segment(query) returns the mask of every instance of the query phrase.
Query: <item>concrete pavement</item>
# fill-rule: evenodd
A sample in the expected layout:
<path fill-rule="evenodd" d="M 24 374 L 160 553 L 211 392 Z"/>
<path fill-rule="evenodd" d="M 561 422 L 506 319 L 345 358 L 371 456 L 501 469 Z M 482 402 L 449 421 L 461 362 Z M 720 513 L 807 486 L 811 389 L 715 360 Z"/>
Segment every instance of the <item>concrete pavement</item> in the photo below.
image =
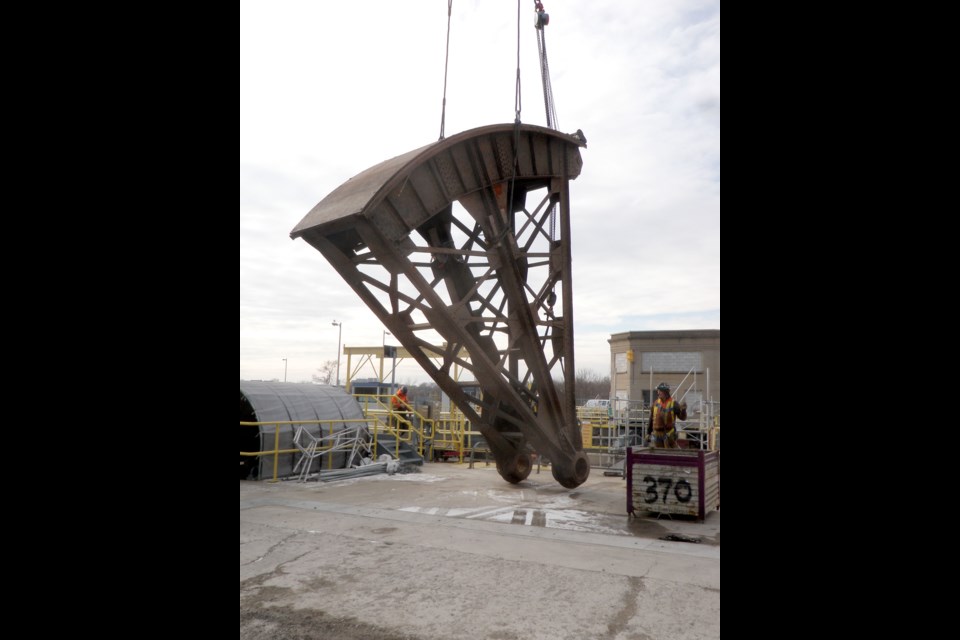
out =
<path fill-rule="evenodd" d="M 557 484 L 547 468 L 515 486 L 503 481 L 493 468 L 480 462 L 474 470 L 455 463 L 426 463 L 420 473 L 376 476 L 326 483 L 240 481 L 240 638 L 245 639 L 297 637 L 383 640 L 461 638 L 501 640 L 576 639 L 626 640 L 720 638 L 720 511 L 711 512 L 703 523 L 688 519 L 629 518 L 625 512 L 626 482 L 593 469 L 587 482 L 571 492 Z M 660 540 L 669 534 L 698 538 L 700 544 Z"/>

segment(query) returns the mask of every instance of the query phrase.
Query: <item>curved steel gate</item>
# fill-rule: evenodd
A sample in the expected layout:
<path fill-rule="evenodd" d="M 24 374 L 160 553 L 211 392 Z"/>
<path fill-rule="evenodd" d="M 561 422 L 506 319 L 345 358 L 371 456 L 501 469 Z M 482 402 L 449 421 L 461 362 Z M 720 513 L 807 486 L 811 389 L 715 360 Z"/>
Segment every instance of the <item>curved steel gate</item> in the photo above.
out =
<path fill-rule="evenodd" d="M 575 414 L 573 324 L 571 278 L 569 181 L 580 175 L 582 134 L 572 136 L 538 126 L 505 124 L 472 129 L 378 164 L 344 183 L 315 206 L 291 232 L 319 250 L 430 376 L 452 398 L 487 439 L 502 477 L 515 484 L 528 476 L 531 469 L 530 447 L 550 459 L 554 478 L 565 487 L 574 488 L 586 480 L 590 472 Z M 454 362 L 473 373 L 482 390 L 482 398 L 472 397 L 450 374 Z M 565 380 L 562 397 L 554 383 L 554 376 Z"/>

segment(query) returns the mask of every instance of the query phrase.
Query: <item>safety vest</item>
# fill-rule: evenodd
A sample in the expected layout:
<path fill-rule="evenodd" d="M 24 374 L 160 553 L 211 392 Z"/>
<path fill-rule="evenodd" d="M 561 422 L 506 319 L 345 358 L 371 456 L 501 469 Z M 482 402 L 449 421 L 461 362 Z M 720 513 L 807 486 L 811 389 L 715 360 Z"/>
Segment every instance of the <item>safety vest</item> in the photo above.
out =
<path fill-rule="evenodd" d="M 653 428 L 656 430 L 670 430 L 675 425 L 677 409 L 673 397 L 671 397 L 665 402 L 658 398 L 652 407 L 653 411 Z"/>

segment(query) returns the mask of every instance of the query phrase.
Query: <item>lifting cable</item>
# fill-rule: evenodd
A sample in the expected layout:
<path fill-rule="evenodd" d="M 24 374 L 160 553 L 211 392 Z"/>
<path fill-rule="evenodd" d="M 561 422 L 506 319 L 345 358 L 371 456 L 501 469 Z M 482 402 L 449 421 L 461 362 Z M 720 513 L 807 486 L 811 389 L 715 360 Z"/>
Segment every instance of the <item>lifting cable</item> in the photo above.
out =
<path fill-rule="evenodd" d="M 535 28 L 537 32 L 538 49 L 544 95 L 547 127 L 557 131 L 558 123 L 549 74 L 544 27 L 549 24 L 549 17 L 540 0 L 534 0 L 534 7 L 536 14 Z M 518 152 L 522 105 L 520 55 L 520 17 L 521 13 L 520 0 L 517 0 L 517 39 L 515 97 L 514 107 L 515 111 L 513 157 L 513 170 L 508 191 L 507 207 L 512 214 L 515 180 L 518 170 Z M 449 39 L 452 8 L 452 0 L 448 0 L 448 18 L 443 97 L 440 136 L 440 140 L 444 140 L 447 76 L 449 53 Z M 552 244 L 556 236 L 556 206 L 550 205 L 550 239 Z M 509 227 L 505 224 L 492 244 L 498 244 L 505 236 Z"/>
<path fill-rule="evenodd" d="M 448 0 L 448 19 L 446 45 L 445 61 L 444 82 L 442 110 L 439 140 L 443 140 L 445 136 L 445 115 L 446 101 L 447 79 L 447 75 L 449 55 L 450 27 L 452 8 L 452 0 Z"/>
<path fill-rule="evenodd" d="M 517 0 L 517 39 L 515 99 L 515 115 L 513 149 L 513 170 L 508 191 L 507 208 L 507 220 L 503 222 L 503 230 L 497 240 L 497 244 L 501 241 L 510 227 L 506 222 L 512 220 L 515 178 L 518 172 L 518 153 L 522 103 L 521 98 L 520 53 L 520 0 Z"/>
<path fill-rule="evenodd" d="M 546 12 L 540 0 L 534 0 L 535 9 L 537 16 L 535 27 L 537 31 L 537 37 L 539 57 L 547 123 L 548 128 L 558 131 L 558 122 L 551 85 L 545 39 L 545 28 L 549 23 L 549 16 Z"/>
<path fill-rule="evenodd" d="M 534 9 L 536 13 L 535 28 L 537 32 L 538 51 L 544 97 L 547 127 L 554 130 L 558 130 L 558 122 L 550 77 L 545 38 L 545 28 L 549 23 L 549 16 L 543 6 L 541 0 L 534 0 Z M 520 0 L 517 1 L 517 58 L 515 96 L 515 112 L 513 172 L 508 193 L 508 205 L 512 213 L 513 205 L 514 183 L 518 168 L 519 127 L 521 123 L 521 88 L 520 65 Z M 551 204 L 549 214 L 550 219 L 549 234 L 551 244 L 556 240 L 556 204 Z"/>
<path fill-rule="evenodd" d="M 546 12 L 540 0 L 534 0 L 534 7 L 537 15 L 535 25 L 537 36 L 538 48 L 545 107 L 547 124 L 548 128 L 558 131 L 558 123 L 550 78 L 545 39 L 545 28 L 549 23 L 549 16 Z M 549 213 L 549 238 L 552 245 L 556 238 L 556 205 L 551 203 Z"/>
<path fill-rule="evenodd" d="M 515 101 L 515 125 L 519 126 L 521 119 L 521 90 L 520 67 L 520 0 L 518 0 L 517 5 L 517 52 L 516 57 L 517 61 L 516 68 Z"/>

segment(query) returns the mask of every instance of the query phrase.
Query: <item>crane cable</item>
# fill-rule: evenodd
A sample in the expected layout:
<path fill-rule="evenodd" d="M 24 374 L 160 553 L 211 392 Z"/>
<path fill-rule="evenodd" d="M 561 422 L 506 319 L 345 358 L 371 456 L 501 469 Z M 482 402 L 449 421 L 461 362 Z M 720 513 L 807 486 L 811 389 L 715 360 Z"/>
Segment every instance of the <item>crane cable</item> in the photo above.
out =
<path fill-rule="evenodd" d="M 558 120 L 552 91 L 546 47 L 544 27 L 549 24 L 549 16 L 546 12 L 540 0 L 534 0 L 534 8 L 537 15 L 535 25 L 537 36 L 538 50 L 544 98 L 547 127 L 558 131 Z M 443 140 L 445 136 L 445 122 L 446 96 L 448 76 L 450 31 L 452 12 L 452 0 L 448 0 L 448 18 L 445 53 L 444 81 L 440 133 L 439 140 Z M 522 107 L 521 96 L 520 61 L 520 0 L 518 0 L 517 15 L 517 59 L 515 93 L 515 124 L 519 125 L 521 121 L 521 111 Z"/>
<path fill-rule="evenodd" d="M 545 28 L 549 23 L 549 16 L 546 12 L 540 0 L 534 0 L 534 7 L 536 14 L 535 28 L 537 32 L 538 51 L 540 64 L 547 124 L 548 128 L 558 131 L 558 122 L 550 78 L 545 38 Z M 508 194 L 508 206 L 512 211 L 513 203 L 515 178 L 518 171 L 518 159 L 517 154 L 519 143 L 519 128 L 521 121 L 520 39 L 520 0 L 517 1 L 517 62 L 516 75 L 513 174 L 511 178 Z M 552 203 L 549 210 L 549 237 L 551 244 L 556 240 L 556 204 Z"/>
<path fill-rule="evenodd" d="M 445 63 L 443 96 L 440 132 L 439 140 L 443 140 L 445 137 L 445 115 L 446 101 L 447 77 L 449 54 L 450 30 L 452 7 L 452 0 L 448 0 L 448 19 L 446 43 Z"/>
<path fill-rule="evenodd" d="M 545 37 L 545 28 L 549 23 L 549 16 L 546 12 L 540 0 L 534 0 L 534 5 L 537 16 L 535 27 L 537 34 L 537 39 L 546 114 L 547 127 L 558 131 L 558 122 L 552 90 L 547 55 Z"/>
<path fill-rule="evenodd" d="M 535 26 L 537 33 L 538 48 L 545 107 L 547 124 L 548 128 L 558 131 L 558 122 L 550 78 L 545 39 L 545 28 L 549 23 L 549 16 L 546 12 L 540 0 L 534 0 L 534 6 L 537 16 Z M 551 203 L 549 211 L 549 237 L 552 245 L 556 238 L 556 205 Z"/>
<path fill-rule="evenodd" d="M 517 57 L 515 95 L 515 115 L 513 149 L 513 169 L 509 185 L 506 212 L 509 220 L 513 211 L 515 179 L 519 169 L 518 153 L 522 103 L 521 98 L 520 53 L 520 15 L 521 9 L 520 0 L 517 0 Z M 511 225 L 504 224 L 503 228 L 496 240 L 495 245 L 504 239 Z"/>

